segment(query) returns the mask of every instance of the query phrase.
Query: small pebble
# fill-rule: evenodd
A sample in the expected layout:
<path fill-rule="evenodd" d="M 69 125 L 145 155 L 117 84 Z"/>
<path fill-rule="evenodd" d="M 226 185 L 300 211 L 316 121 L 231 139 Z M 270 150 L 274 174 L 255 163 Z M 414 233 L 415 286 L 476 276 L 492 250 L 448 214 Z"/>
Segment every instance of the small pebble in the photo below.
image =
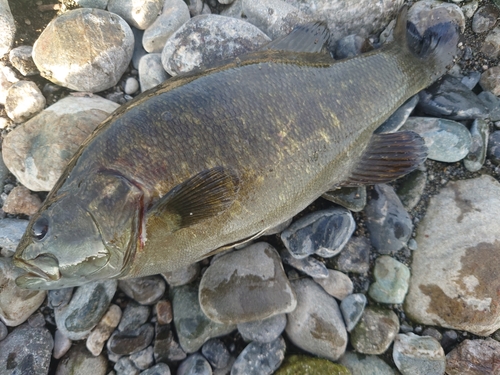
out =
<path fill-rule="evenodd" d="M 122 357 L 115 363 L 114 368 L 115 372 L 116 370 L 117 375 L 139 375 L 140 371 L 140 370 L 136 368 L 130 358 L 125 356 L 126 357 Z"/>
<path fill-rule="evenodd" d="M 136 353 L 130 355 L 129 357 L 130 359 L 137 368 L 141 370 L 145 370 L 152 366 L 154 362 L 154 358 L 153 356 L 154 350 L 152 346 L 148 346 L 147 348 Z"/>
<path fill-rule="evenodd" d="M 265 343 L 273 341 L 279 337 L 286 327 L 287 321 L 285 314 L 280 314 L 263 320 L 244 323 L 241 323 L 237 325 L 238 330 L 245 341 L 255 341 Z"/>
<path fill-rule="evenodd" d="M 28 81 L 19 81 L 10 87 L 7 92 L 5 103 L 5 110 L 8 117 L 16 123 L 24 122 L 43 110 L 46 104 L 46 100 L 39 88 L 34 82 Z"/>
<path fill-rule="evenodd" d="M 329 274 L 327 278 L 314 278 L 314 281 L 323 287 L 324 290 L 330 295 L 338 299 L 338 300 L 342 300 L 353 292 L 353 284 L 349 277 L 345 274 L 339 271 L 328 269 Z"/>
<path fill-rule="evenodd" d="M 356 325 L 363 314 L 367 302 L 366 295 L 359 293 L 355 294 L 352 294 L 343 299 L 340 305 L 340 309 L 345 322 L 347 331 L 351 332 Z"/>
<path fill-rule="evenodd" d="M 500 165 L 500 131 L 496 131 L 492 133 L 491 133 L 489 137 L 488 144 L 488 156 L 492 163 L 497 164 L 495 165 Z"/>
<path fill-rule="evenodd" d="M 157 302 L 156 307 L 156 312 L 157 320 L 158 324 L 170 324 L 173 318 L 172 311 L 172 305 L 170 301 L 168 300 L 161 300 Z"/>
<path fill-rule="evenodd" d="M 64 356 L 71 347 L 72 345 L 72 341 L 62 334 L 60 330 L 56 330 L 54 338 L 54 343 L 53 356 L 56 360 Z"/>
<path fill-rule="evenodd" d="M 136 78 L 132 77 L 129 77 L 125 82 L 124 91 L 126 94 L 131 95 L 137 92 L 139 88 L 139 83 Z"/>
<path fill-rule="evenodd" d="M 472 30 L 476 33 L 483 33 L 488 31 L 494 27 L 497 21 L 500 16 L 500 9 L 491 3 L 487 5 L 482 7 L 478 9 L 475 13 L 473 17 L 472 24 Z"/>
<path fill-rule="evenodd" d="M 231 375 L 271 375 L 279 368 L 284 358 L 286 347 L 284 339 L 280 337 L 277 339 L 269 343 L 263 343 L 253 342 L 246 346 L 236 359 L 231 370 Z"/>
<path fill-rule="evenodd" d="M 203 355 L 208 361 L 213 368 L 220 369 L 225 368 L 229 363 L 231 356 L 227 348 L 221 340 L 217 339 L 210 339 L 202 346 L 201 351 Z"/>
<path fill-rule="evenodd" d="M 163 363 L 159 363 L 154 366 L 146 370 L 141 372 L 140 375 L 169 375 L 171 374 L 170 369 L 167 364 Z"/>
<path fill-rule="evenodd" d="M 37 195 L 31 194 L 29 190 L 25 186 L 20 185 L 15 187 L 9 194 L 2 208 L 5 212 L 16 215 L 20 214 L 30 216 L 36 213 L 42 204 L 41 200 Z"/>
<path fill-rule="evenodd" d="M 198 353 L 194 353 L 186 358 L 179 367 L 177 371 L 177 375 L 212 375 L 212 370 L 208 362 L 202 355 Z"/>
<path fill-rule="evenodd" d="M 383 255 L 377 258 L 373 272 L 375 280 L 376 281 L 370 285 L 369 294 L 371 298 L 380 303 L 402 304 L 409 287 L 410 271 L 408 267 L 391 257 Z"/>
<path fill-rule="evenodd" d="M 87 338 L 86 343 L 87 348 L 94 356 L 98 356 L 101 352 L 106 342 L 120 321 L 122 314 L 122 312 L 118 305 L 112 304 L 101 320 L 93 330 Z"/>
<path fill-rule="evenodd" d="M 150 307 L 146 306 L 140 305 L 134 301 L 130 301 L 125 308 L 121 317 L 120 322 L 118 326 L 118 330 L 122 331 L 133 330 L 139 328 L 143 324 L 147 322 L 150 315 Z"/>
<path fill-rule="evenodd" d="M 111 336 L 107 342 L 107 347 L 110 352 L 120 355 L 127 355 L 139 352 L 147 347 L 152 341 L 154 337 L 154 328 L 152 324 L 147 323 L 132 331 L 131 329 L 124 331 L 115 331 Z"/>
<path fill-rule="evenodd" d="M 442 375 L 445 373 L 446 361 L 443 349 L 437 340 L 429 336 L 420 337 L 412 333 L 406 334 L 398 334 L 394 340 L 393 355 L 394 362 L 403 375 Z"/>
<path fill-rule="evenodd" d="M 118 285 L 121 290 L 128 296 L 143 305 L 151 305 L 155 303 L 164 295 L 166 288 L 165 281 L 159 276 L 148 276 L 150 277 L 145 277 L 129 279 L 119 280 Z"/>
<path fill-rule="evenodd" d="M 199 274 L 200 268 L 198 263 L 194 263 L 186 267 L 169 272 L 162 273 L 162 275 L 171 287 L 184 285 L 188 284 L 193 281 L 197 278 Z"/>

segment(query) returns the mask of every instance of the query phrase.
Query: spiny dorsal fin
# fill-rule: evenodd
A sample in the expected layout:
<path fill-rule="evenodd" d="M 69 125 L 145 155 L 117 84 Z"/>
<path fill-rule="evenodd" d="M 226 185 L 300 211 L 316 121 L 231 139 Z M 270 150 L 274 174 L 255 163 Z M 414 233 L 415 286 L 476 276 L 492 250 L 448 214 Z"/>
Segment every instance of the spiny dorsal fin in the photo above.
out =
<path fill-rule="evenodd" d="M 373 184 L 386 183 L 408 174 L 415 169 L 426 159 L 427 151 L 423 138 L 414 132 L 408 131 L 384 134 L 374 134 L 371 139 L 358 164 L 357 164 L 348 180 L 341 185 L 346 186 L 351 186 Z"/>
<path fill-rule="evenodd" d="M 320 21 L 297 25 L 288 35 L 279 38 L 265 45 L 261 50 L 277 50 L 297 52 L 317 53 L 321 52 L 328 44 L 330 38 L 330 34 L 326 24 Z"/>

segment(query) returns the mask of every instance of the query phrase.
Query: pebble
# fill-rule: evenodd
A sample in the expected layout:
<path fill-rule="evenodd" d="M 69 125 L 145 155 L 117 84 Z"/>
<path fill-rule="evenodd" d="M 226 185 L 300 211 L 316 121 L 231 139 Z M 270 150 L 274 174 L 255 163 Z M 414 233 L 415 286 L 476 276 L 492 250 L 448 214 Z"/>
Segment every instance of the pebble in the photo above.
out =
<path fill-rule="evenodd" d="M 481 47 L 481 51 L 485 56 L 489 58 L 494 59 L 498 58 L 500 51 L 500 27 L 496 27 L 488 33 Z"/>
<path fill-rule="evenodd" d="M 340 310 L 338 305 L 334 298 L 327 294 L 320 286 L 310 279 L 305 278 L 292 281 L 292 285 L 297 295 L 297 308 L 292 312 L 287 315 L 287 321 L 286 332 L 290 341 L 300 348 L 313 354 L 335 361 L 344 353 L 347 343 L 347 334 Z"/>
<path fill-rule="evenodd" d="M 471 134 L 465 126 L 458 122 L 450 120 L 438 118 L 416 117 L 410 117 L 403 127 L 404 130 L 411 130 L 416 132 L 424 138 L 428 151 L 428 158 L 437 161 L 452 163 L 463 159 L 468 154 L 472 141 Z"/>
<path fill-rule="evenodd" d="M 477 10 L 479 5 L 479 4 L 478 0 L 473 0 L 471 1 L 466 3 L 460 6 L 465 16 L 466 17 L 470 19 L 470 17 L 471 19 Z"/>
<path fill-rule="evenodd" d="M 334 190 L 329 191 L 323 194 L 322 197 L 323 198 L 340 205 L 354 212 L 359 212 L 365 207 L 367 195 L 366 194 L 366 186 L 360 186 L 358 187 L 344 187 Z"/>
<path fill-rule="evenodd" d="M 421 35 L 424 35 L 425 30 L 440 23 L 447 22 L 452 22 L 456 24 L 461 32 L 463 33 L 465 29 L 465 17 L 460 7 L 454 4 L 433 0 L 423 0 L 417 2 L 409 9 L 408 16 L 408 21 L 414 24 Z"/>
<path fill-rule="evenodd" d="M 118 330 L 122 331 L 135 330 L 148 321 L 150 314 L 150 310 L 149 306 L 144 306 L 140 305 L 134 301 L 130 301 L 125 308 L 121 316 L 121 320 L 119 321 Z"/>
<path fill-rule="evenodd" d="M 351 57 L 357 56 L 363 52 L 367 52 L 371 46 L 368 40 L 356 34 L 353 34 L 346 36 L 337 41 L 334 52 L 334 58 L 337 60 L 345 59 Z"/>
<path fill-rule="evenodd" d="M 269 37 L 257 28 L 245 21 L 217 15 L 201 15 L 189 20 L 168 39 L 162 52 L 161 58 L 164 69 L 172 76 L 190 71 L 196 68 L 210 66 L 222 60 L 232 58 L 255 49 L 270 41 Z"/>
<path fill-rule="evenodd" d="M 432 337 L 440 343 L 443 337 L 443 336 L 436 328 L 432 327 L 427 327 L 429 328 L 425 328 L 422 332 L 422 336 L 428 336 Z"/>
<path fill-rule="evenodd" d="M 398 131 L 402 127 L 409 117 L 415 108 L 419 101 L 419 95 L 415 95 L 409 99 L 401 106 L 381 125 L 376 129 L 374 133 L 380 134 L 381 133 L 390 133 Z"/>
<path fill-rule="evenodd" d="M 356 325 L 363 314 L 367 301 L 366 295 L 359 293 L 355 293 L 357 294 L 352 294 L 343 299 L 340 305 L 340 309 L 346 326 L 347 332 L 351 332 Z"/>
<path fill-rule="evenodd" d="M 65 336 L 72 340 L 80 340 L 87 337 L 95 326 L 99 323 L 109 307 L 111 301 L 116 291 L 117 285 L 116 280 L 101 281 L 88 283 L 76 288 L 75 292 L 69 304 L 55 308 L 54 310 L 57 327 Z"/>
<path fill-rule="evenodd" d="M 162 13 L 156 19 L 145 31 L 142 40 L 142 44 L 145 50 L 150 53 L 161 53 L 168 39 L 183 25 L 190 20 L 190 14 L 188 6 L 183 0 L 165 0 Z"/>
<path fill-rule="evenodd" d="M 295 258 L 287 251 L 282 251 L 280 254 L 282 260 L 284 264 L 288 265 L 314 278 L 325 278 L 329 275 L 327 267 L 323 263 L 316 259 L 310 256 L 305 258 L 299 259 Z"/>
<path fill-rule="evenodd" d="M 321 358 L 317 358 L 304 355 L 291 355 L 286 357 L 279 369 L 275 373 L 275 375 L 348 375 L 352 375 L 346 367 Z"/>
<path fill-rule="evenodd" d="M 294 293 L 282 266 L 278 252 L 269 244 L 261 242 L 246 247 L 241 250 L 231 252 L 216 259 L 204 273 L 201 280 L 199 290 L 199 299 L 202 310 L 208 318 L 215 322 L 228 325 L 265 319 L 278 314 L 290 312 L 295 309 L 297 302 Z"/>
<path fill-rule="evenodd" d="M 138 65 L 139 77 L 140 82 L 141 92 L 148 90 L 160 84 L 168 79 L 169 75 L 165 71 L 161 63 L 161 53 L 152 53 L 146 55 L 141 58 Z"/>
<path fill-rule="evenodd" d="M 121 355 L 127 355 L 139 352 L 147 347 L 152 341 L 154 337 L 154 326 L 149 323 L 145 323 L 138 328 L 121 331 L 115 330 L 107 342 L 107 349 L 114 354 Z"/>
<path fill-rule="evenodd" d="M 409 239 L 413 229 L 413 225 L 411 219 L 394 190 L 391 186 L 384 184 L 380 184 L 374 186 L 369 195 L 369 200 L 365 209 L 366 217 L 366 226 L 370 234 L 371 243 L 380 254 L 391 254 L 398 251 L 405 246 Z"/>
<path fill-rule="evenodd" d="M 119 306 L 114 304 L 111 304 L 108 310 L 104 315 L 101 320 L 97 325 L 92 331 L 86 341 L 87 348 L 94 356 L 98 356 L 101 352 L 106 342 L 114 330 L 118 325 L 122 316 L 122 312 Z"/>
<path fill-rule="evenodd" d="M 319 211 L 307 215 L 294 222 L 291 226 L 281 233 L 281 239 L 286 247 L 295 258 L 303 258 L 312 254 L 316 254 L 325 257 L 331 257 L 337 255 L 343 248 L 351 236 L 355 229 L 355 222 L 350 211 L 343 208 L 333 208 L 325 210 Z"/>
<path fill-rule="evenodd" d="M 410 271 L 408 267 L 390 256 L 381 256 L 377 258 L 374 268 L 373 275 L 376 281 L 370 285 L 369 294 L 376 302 L 391 304 L 402 304 L 409 287 Z"/>
<path fill-rule="evenodd" d="M 182 360 L 186 358 L 186 354 L 175 340 L 172 331 L 169 326 L 164 326 L 156 324 L 155 327 L 155 337 L 153 346 L 154 350 L 154 358 L 157 363 L 162 361 L 173 362 Z"/>
<path fill-rule="evenodd" d="M 188 6 L 189 12 L 192 17 L 198 16 L 198 15 L 202 14 L 204 7 L 205 6 L 203 1 L 201 0 L 189 0 L 185 2 Z"/>
<path fill-rule="evenodd" d="M 185 285 L 190 283 L 197 279 L 199 275 L 200 271 L 200 267 L 198 263 L 193 263 L 186 267 L 178 269 L 173 271 L 167 272 L 162 273 L 162 275 L 165 279 L 170 287 Z"/>
<path fill-rule="evenodd" d="M 387 363 L 377 356 L 361 354 L 347 351 L 339 360 L 339 363 L 343 365 L 350 370 L 353 375 L 398 375 L 395 370 L 390 367 Z"/>
<path fill-rule="evenodd" d="M 7 336 L 8 335 L 8 331 L 7 327 L 4 323 L 0 321 L 0 341 L 4 340 Z"/>
<path fill-rule="evenodd" d="M 144 31 L 154 22 L 161 10 L 164 2 L 164 0 L 156 0 L 138 1 L 140 2 L 125 0 L 109 0 L 107 7 L 108 11 L 116 14 L 123 18 L 129 25 Z"/>
<path fill-rule="evenodd" d="M 140 370 L 135 367 L 133 363 L 130 359 L 129 357 L 122 357 L 117 360 L 117 361 L 114 366 L 114 370 L 116 371 L 117 375 L 139 375 L 140 371 Z"/>
<path fill-rule="evenodd" d="M 496 96 L 500 95 L 500 66 L 495 66 L 488 69 L 482 73 L 480 81 L 480 85 L 484 91 L 489 91 Z M 499 30 L 499 37 L 500 35 L 500 28 Z"/>
<path fill-rule="evenodd" d="M 30 316 L 34 312 L 38 309 L 43 302 L 47 294 L 47 291 L 38 291 L 22 289 L 15 284 L 15 279 L 23 273 L 19 268 L 15 267 L 12 262 L 12 258 L 6 258 L 0 257 L 0 320 L 9 327 L 17 326 L 25 322 Z"/>
<path fill-rule="evenodd" d="M 20 185 L 15 187 L 9 194 L 6 199 L 2 208 L 6 213 L 15 214 L 21 214 L 25 215 L 30 216 L 36 213 L 40 207 L 41 207 L 42 203 L 39 197 L 31 194 L 29 190 L 23 186 Z"/>
<path fill-rule="evenodd" d="M 445 351 L 449 351 L 452 347 L 454 347 L 457 342 L 458 338 L 458 335 L 456 331 L 450 330 L 446 330 L 443 334 L 443 339 L 442 337 L 441 344 L 442 346 Z"/>
<path fill-rule="evenodd" d="M 231 370 L 231 375 L 272 375 L 276 369 L 277 370 L 283 361 L 285 355 L 286 345 L 283 338 L 279 336 L 279 338 L 269 343 L 265 343 L 253 342 L 246 346 L 236 359 Z"/>
<path fill-rule="evenodd" d="M 279 314 L 263 320 L 244 323 L 241 323 L 237 325 L 238 330 L 244 340 L 248 342 L 253 341 L 264 343 L 268 343 L 277 339 L 285 329 L 287 323 L 286 314 Z"/>
<path fill-rule="evenodd" d="M 471 134 L 472 138 L 472 144 L 469 153 L 464 160 L 464 165 L 469 171 L 474 172 L 479 171 L 484 164 L 486 157 L 488 143 L 489 131 L 489 126 L 487 122 L 481 119 L 475 119 L 470 129 Z"/>
<path fill-rule="evenodd" d="M 32 57 L 32 53 L 33 47 L 26 45 L 22 45 L 11 50 L 9 54 L 9 60 L 14 67 L 24 76 L 30 76 L 40 74 L 34 62 Z"/>
<path fill-rule="evenodd" d="M 6 95 L 5 106 L 5 110 L 8 117 L 16 123 L 21 123 L 31 118 L 43 109 L 46 103 L 46 100 L 39 88 L 34 82 L 28 81 L 18 81 L 9 88 Z"/>
<path fill-rule="evenodd" d="M 70 288 L 65 288 L 50 290 L 48 292 L 48 302 L 51 307 L 54 308 L 66 306 L 70 301 L 72 297 L 74 289 L 73 287 L 68 287 Z"/>
<path fill-rule="evenodd" d="M 118 15 L 99 9 L 80 8 L 69 11 L 54 19 L 44 30 L 35 43 L 33 48 L 33 59 L 42 76 L 56 84 L 76 91 L 95 92 L 103 91 L 116 85 L 127 68 L 132 56 L 134 45 L 134 36 L 128 24 Z"/>
<path fill-rule="evenodd" d="M 117 104 L 98 96 L 88 97 L 80 97 L 68 96 L 54 104 L 21 126 L 17 127 L 4 138 L 2 145 L 2 156 L 11 173 L 15 175 L 22 184 L 32 191 L 50 191 L 56 182 L 69 160 L 87 137 L 111 112 L 118 108 Z"/>
<path fill-rule="evenodd" d="M 423 169 L 417 169 L 398 180 L 398 187 L 396 192 L 401 201 L 404 208 L 408 211 L 412 210 L 419 202 L 424 192 L 427 182 L 427 172 Z"/>
<path fill-rule="evenodd" d="M 221 340 L 217 339 L 210 339 L 202 346 L 201 351 L 203 355 L 208 361 L 213 368 L 220 369 L 227 367 L 230 361 L 231 356 L 227 348 Z"/>
<path fill-rule="evenodd" d="M 173 318 L 172 305 L 170 301 L 168 300 L 159 300 L 155 306 L 155 308 L 157 319 L 158 324 L 164 325 L 167 324 L 171 323 L 171 322 Z"/>
<path fill-rule="evenodd" d="M 351 238 L 338 256 L 333 262 L 338 270 L 346 273 L 350 272 L 358 274 L 365 274 L 368 272 L 370 265 L 369 263 L 370 259 L 370 241 L 365 237 L 351 237 Z"/>
<path fill-rule="evenodd" d="M 377 355 L 385 352 L 393 341 L 399 330 L 399 321 L 395 313 L 391 310 L 383 309 L 379 307 L 371 306 L 367 306 L 360 320 L 351 332 L 350 342 L 355 350 L 360 353 L 365 354 Z"/>
<path fill-rule="evenodd" d="M 444 351 L 437 340 L 429 336 L 419 336 L 411 333 L 405 334 L 398 334 L 394 340 L 393 357 L 395 363 L 400 372 L 404 375 L 442 375 L 445 373 L 446 361 Z"/>
<path fill-rule="evenodd" d="M 53 356 L 55 359 L 59 359 L 66 354 L 71 347 L 72 345 L 72 341 L 62 334 L 60 330 L 56 330 L 54 337 L 54 341 Z"/>
<path fill-rule="evenodd" d="M 81 343 L 72 347 L 61 361 L 60 360 L 56 372 L 57 375 L 71 375 L 75 374 L 84 375 L 105 375 L 107 372 L 107 358 L 103 355 L 94 356 L 88 351 L 83 343 Z"/>
<path fill-rule="evenodd" d="M 32 327 L 38 328 L 40 327 L 44 327 L 46 322 L 45 319 L 44 315 L 39 311 L 38 311 L 34 313 L 28 318 L 28 324 Z"/>
<path fill-rule="evenodd" d="M 8 257 L 12 256 L 26 229 L 29 222 L 28 220 L 18 219 L 5 218 L 0 220 L 0 248 L 2 248 L 1 253 L 3 256 Z"/>
<path fill-rule="evenodd" d="M 118 287 L 129 297 L 133 299 L 140 304 L 145 305 L 152 305 L 159 301 L 164 295 L 166 288 L 165 281 L 159 276 L 151 276 L 147 277 L 119 280 L 118 283 Z"/>
<path fill-rule="evenodd" d="M 420 248 L 413 253 L 412 272 L 409 291 L 405 301 L 405 314 L 416 322 L 462 330 L 483 336 L 489 335 L 500 328 L 500 304 L 496 286 L 496 275 L 500 274 L 500 269 L 495 257 L 500 242 L 498 218 L 500 214 L 500 184 L 487 174 L 473 179 L 451 182 L 430 200 L 426 215 L 419 225 L 416 239 Z"/>
<path fill-rule="evenodd" d="M 479 82 L 481 75 L 481 73 L 476 71 L 472 71 L 474 72 L 470 72 L 467 76 L 462 77 L 461 82 L 463 84 L 470 90 L 473 90 Z M 484 100 L 483 103 L 484 105 Z"/>
<path fill-rule="evenodd" d="M 500 9 L 492 4 L 487 5 L 482 7 L 477 10 L 473 17 L 472 22 L 472 30 L 476 33 L 483 33 L 488 31 L 492 29 L 496 24 L 497 20 L 500 16 Z"/>
<path fill-rule="evenodd" d="M 83 8 L 91 8 L 106 9 L 106 8 L 108 4 L 108 0 L 74 0 L 74 2 Z"/>
<path fill-rule="evenodd" d="M 14 41 L 16 30 L 14 19 L 11 12 L 9 5 L 8 0 L 0 0 L 0 57 L 8 53 L 9 52 Z"/>
<path fill-rule="evenodd" d="M 132 77 L 129 77 L 125 82 L 124 88 L 124 92 L 129 95 L 131 95 L 135 93 L 139 90 L 139 83 L 136 78 Z"/>
<path fill-rule="evenodd" d="M 177 375 L 212 375 L 212 370 L 208 362 L 202 355 L 198 353 L 194 353 L 189 356 L 182 362 L 177 371 Z"/>
<path fill-rule="evenodd" d="M 500 165 L 500 131 L 495 131 L 489 135 L 488 141 L 488 145 L 487 150 L 488 156 L 492 163 L 497 164 L 495 165 Z"/>
<path fill-rule="evenodd" d="M 479 98 L 487 108 L 489 112 L 488 116 L 489 120 L 494 121 L 499 121 L 500 119 L 500 98 L 497 97 L 490 92 L 486 91 L 482 91 L 478 96 Z"/>
<path fill-rule="evenodd" d="M 140 351 L 130 355 L 130 359 L 137 368 L 141 370 L 145 370 L 152 366 L 154 363 L 154 355 L 153 357 L 154 350 L 152 346 L 148 346 L 148 347 Z"/>
<path fill-rule="evenodd" d="M 446 356 L 446 374 L 451 375 L 491 375 L 498 374 L 498 354 L 500 351 L 500 343 L 490 338 L 483 339 L 465 340 L 462 342 Z"/>
<path fill-rule="evenodd" d="M 345 298 L 349 295 L 353 293 L 354 286 L 350 278 L 345 274 L 339 271 L 329 269 L 328 271 L 329 273 L 327 278 L 314 278 L 314 281 L 320 285 L 328 294 L 334 297 L 339 300 L 343 300 Z"/>
<path fill-rule="evenodd" d="M 169 375 L 171 374 L 170 369 L 167 364 L 163 363 L 159 363 L 154 366 L 146 370 L 141 372 L 140 375 Z"/>
<path fill-rule="evenodd" d="M 12 74 L 13 78 L 15 78 L 14 82 L 9 81 L 10 75 L 11 74 L 6 74 L 7 72 L 12 70 L 11 68 L 7 67 L 4 63 L 0 63 L 0 104 L 5 105 L 6 98 L 8 90 L 13 84 L 19 80 L 15 77 L 15 73 Z"/>

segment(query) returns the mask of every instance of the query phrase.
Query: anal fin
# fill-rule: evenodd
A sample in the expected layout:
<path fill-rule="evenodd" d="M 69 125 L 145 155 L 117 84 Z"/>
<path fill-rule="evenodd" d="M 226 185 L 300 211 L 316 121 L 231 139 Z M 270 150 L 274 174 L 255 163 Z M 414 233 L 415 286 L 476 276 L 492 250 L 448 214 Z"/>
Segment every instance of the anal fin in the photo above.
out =
<path fill-rule="evenodd" d="M 319 21 L 315 22 L 312 22 L 296 26 L 289 34 L 272 41 L 261 48 L 263 50 L 276 50 L 297 52 L 318 53 L 322 51 L 328 44 L 330 38 L 330 34 L 327 26 L 324 22 Z"/>

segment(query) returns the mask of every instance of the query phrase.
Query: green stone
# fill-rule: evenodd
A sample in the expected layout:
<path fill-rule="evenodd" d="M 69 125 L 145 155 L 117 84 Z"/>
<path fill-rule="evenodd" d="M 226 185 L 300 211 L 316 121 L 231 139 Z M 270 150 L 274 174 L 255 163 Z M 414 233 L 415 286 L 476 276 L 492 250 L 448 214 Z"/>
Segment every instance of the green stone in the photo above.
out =
<path fill-rule="evenodd" d="M 325 359 L 318 358 L 301 355 L 291 355 L 285 359 L 280 368 L 276 371 L 275 375 L 352 375 L 348 369 L 342 365 L 337 364 Z"/>

